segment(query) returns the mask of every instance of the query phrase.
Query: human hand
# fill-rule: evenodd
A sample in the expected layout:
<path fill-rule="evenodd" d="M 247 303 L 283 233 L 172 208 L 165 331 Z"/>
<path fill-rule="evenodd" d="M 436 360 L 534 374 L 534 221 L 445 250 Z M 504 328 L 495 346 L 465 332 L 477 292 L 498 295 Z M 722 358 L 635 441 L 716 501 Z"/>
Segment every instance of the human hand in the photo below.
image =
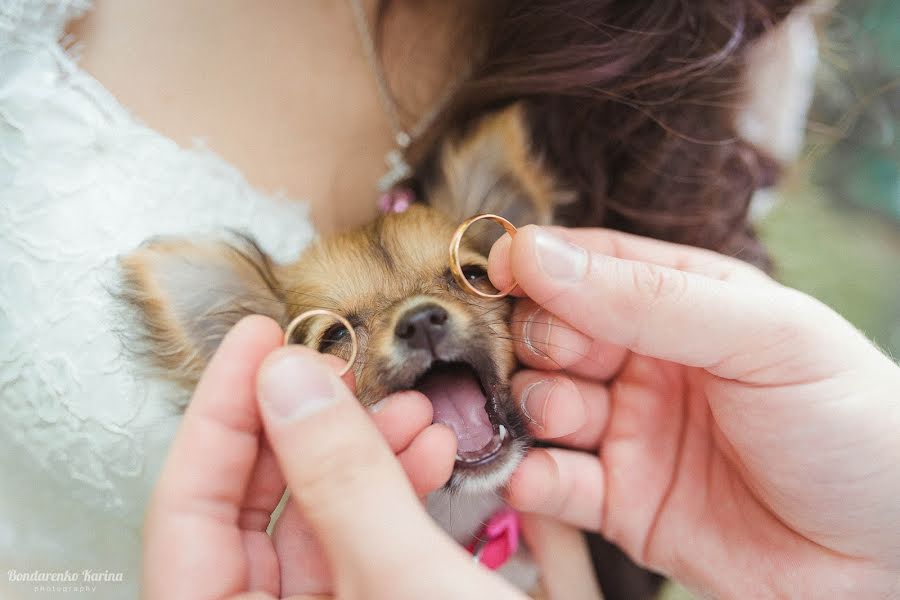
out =
<path fill-rule="evenodd" d="M 455 455 L 455 436 L 441 425 L 431 425 L 431 405 L 424 396 L 409 392 L 389 397 L 372 416 L 368 415 L 324 358 L 303 347 L 280 348 L 282 332 L 272 320 L 252 316 L 240 322 L 225 338 L 195 391 L 150 502 L 144 532 L 143 597 L 147 599 L 294 598 L 435 598 L 485 597 L 509 599 L 521 597 L 497 576 L 471 563 L 471 557 L 440 531 L 427 515 L 416 496 L 438 488 L 448 479 Z M 271 538 L 266 533 L 269 518 L 284 491 L 285 479 L 293 495 Z"/>
<path fill-rule="evenodd" d="M 900 369 L 840 316 L 810 297 L 780 285 L 751 266 L 711 252 L 603 230 L 529 227 L 496 242 L 490 257 L 490 277 L 500 290 L 517 281 L 520 299 L 512 317 L 518 359 L 533 369 L 516 374 L 512 386 L 532 420 L 532 434 L 561 448 L 531 450 L 510 483 L 509 502 L 519 510 L 552 516 L 607 536 L 640 563 L 712 597 L 895 597 L 900 585 Z"/>

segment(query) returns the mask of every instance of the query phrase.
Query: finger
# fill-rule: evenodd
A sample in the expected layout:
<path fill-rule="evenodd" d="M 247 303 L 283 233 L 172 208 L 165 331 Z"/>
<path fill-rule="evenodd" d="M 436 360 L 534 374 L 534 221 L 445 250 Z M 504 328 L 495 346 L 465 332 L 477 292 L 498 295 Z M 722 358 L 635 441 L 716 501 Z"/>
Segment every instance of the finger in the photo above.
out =
<path fill-rule="evenodd" d="M 546 598 L 564 598 L 568 600 L 595 600 L 602 597 L 593 574 L 594 570 L 585 538 L 581 531 L 554 519 L 533 515 L 524 515 L 522 519 L 522 533 L 528 548 L 538 566 L 541 576 L 541 588 Z"/>
<path fill-rule="evenodd" d="M 570 434 L 584 427 L 586 416 L 585 401 L 572 381 L 564 375 L 529 371 L 520 371 L 513 376 L 510 383 L 513 396 L 518 399 L 520 409 L 524 416 L 530 431 L 538 438 L 548 440 Z"/>
<path fill-rule="evenodd" d="M 262 590 L 276 595 L 285 584 L 291 586 L 306 585 L 301 591 L 330 591 L 330 576 L 322 564 L 321 549 L 313 539 L 311 533 L 307 533 L 307 539 L 294 539 L 287 542 L 283 535 L 277 542 L 275 536 L 270 537 L 267 531 L 273 513 L 285 493 L 285 482 L 275 455 L 265 436 L 261 436 L 257 459 L 240 513 L 238 523 L 248 564 L 248 587 L 252 590 Z M 323 354 L 323 362 L 336 373 L 340 373 L 346 363 L 340 358 Z M 355 389 L 355 379 L 351 370 L 341 378 L 351 390 Z M 309 571 L 304 573 L 297 565 L 304 565 Z M 286 526 L 291 524 L 290 516 L 283 522 Z M 292 560 L 286 561 L 290 552 Z"/>
<path fill-rule="evenodd" d="M 770 383 L 773 342 L 784 342 L 786 337 L 794 341 L 791 351 L 819 353 L 820 345 L 827 340 L 818 327 L 825 310 L 807 297 L 776 285 L 742 285 L 653 264 L 621 259 L 589 251 L 535 226 L 528 226 L 519 230 L 510 247 L 510 260 L 517 281 L 530 298 L 593 339 L 603 339 L 641 354 L 706 369 L 725 378 L 737 379 L 761 370 L 766 379 L 750 383 Z M 833 361 L 825 360 L 817 369 L 834 369 Z M 778 377 L 791 377 L 790 369 L 782 369 Z"/>
<path fill-rule="evenodd" d="M 265 436 L 260 436 L 257 457 L 241 508 L 238 523 L 239 527 L 244 530 L 266 532 L 272 514 L 285 492 L 285 482 L 275 455 Z M 343 369 L 344 362 L 335 356 L 323 355 L 323 361 L 337 374 Z M 352 375 L 349 373 L 342 378 L 351 390 L 355 387 Z M 422 421 L 424 417 L 418 417 L 414 411 L 407 414 L 414 424 Z M 428 422 L 430 424 L 430 401 L 429 403 Z"/>
<path fill-rule="evenodd" d="M 601 228 L 567 228 L 550 226 L 541 229 L 592 252 L 627 260 L 637 261 L 694 273 L 717 279 L 737 281 L 770 280 L 767 275 L 755 267 L 735 258 L 709 250 Z M 507 234 L 498 239 L 492 248 L 489 259 L 489 273 L 491 280 L 498 289 L 505 289 L 514 282 L 513 266 L 509 255 L 513 239 Z M 520 288 L 515 293 L 524 296 L 525 292 Z"/>
<path fill-rule="evenodd" d="M 264 436 L 260 435 L 257 458 L 239 515 L 237 525 L 241 533 L 243 545 L 248 566 L 248 589 L 253 590 L 260 590 L 276 595 L 279 590 L 279 560 L 267 531 L 271 516 L 284 492 L 285 484 L 275 457 Z"/>
<path fill-rule="evenodd" d="M 271 515 L 283 495 L 285 488 L 285 483 L 273 451 L 264 436 L 260 436 L 258 444 L 257 458 L 241 507 L 238 520 L 238 526 L 244 530 L 265 532 L 268 526 Z"/>
<path fill-rule="evenodd" d="M 605 255 L 641 262 L 645 262 L 722 280 L 770 280 L 769 276 L 759 269 L 735 257 L 721 254 L 712 250 L 650 238 L 628 233 L 597 228 L 587 228 L 569 229 L 561 227 L 552 227 L 552 232 L 573 243 L 580 245 L 591 251 Z"/>
<path fill-rule="evenodd" d="M 564 370 L 571 374 L 606 381 L 619 372 L 629 350 L 601 340 L 594 340 L 568 324 L 528 298 L 524 298 L 516 303 L 511 322 L 511 329 L 517 356 L 524 365 L 541 370 Z"/>
<path fill-rule="evenodd" d="M 220 597 L 246 588 L 248 575 L 238 524 L 240 511 L 257 457 L 260 420 L 255 397 L 256 371 L 266 355 L 281 344 L 281 330 L 275 322 L 267 318 L 255 316 L 242 320 L 225 337 L 202 377 L 186 411 L 149 505 L 144 540 L 145 584 L 149 597 Z M 207 589 L 197 589 L 197 581 L 205 582 Z"/>
<path fill-rule="evenodd" d="M 303 516 L 295 502 L 288 501 L 276 524 L 272 535 L 273 543 L 279 558 L 281 587 L 281 595 L 298 594 L 327 594 L 333 591 L 333 583 L 331 573 L 322 548 L 309 524 Z"/>
<path fill-rule="evenodd" d="M 511 390 L 514 398 L 518 399 L 520 407 L 525 416 L 531 434 L 538 439 L 573 448 L 595 450 L 599 447 L 602 436 L 608 422 L 610 410 L 609 391 L 603 384 L 557 373 L 524 370 L 517 373 L 511 378 Z"/>
<path fill-rule="evenodd" d="M 443 425 L 435 424 L 422 431 L 398 457 L 418 497 L 422 497 L 444 486 L 450 479 L 455 463 L 457 440 L 456 436 L 451 429 Z"/>
<path fill-rule="evenodd" d="M 553 517 L 580 528 L 593 531 L 600 530 L 605 491 L 603 466 L 596 455 L 578 451 L 551 448 L 531 450 L 512 476 L 507 489 L 507 500 L 512 507 L 523 512 Z"/>
<path fill-rule="evenodd" d="M 257 457 L 245 495 L 238 521 L 239 527 L 244 530 L 265 532 L 268 527 L 272 514 L 285 492 L 285 481 L 274 453 L 265 436 L 260 436 Z M 323 360 L 336 374 L 343 369 L 345 363 L 339 358 L 323 354 Z M 355 381 L 351 372 L 341 377 L 351 391 L 355 389 Z M 410 414 L 413 421 L 422 421 L 414 414 Z"/>
<path fill-rule="evenodd" d="M 415 391 L 403 391 L 388 396 L 368 409 L 372 419 L 394 453 L 398 453 L 406 449 L 421 432 L 433 422 L 433 406 L 425 395 Z"/>
<path fill-rule="evenodd" d="M 292 347 L 276 351 L 268 358 L 260 371 L 259 396 L 266 431 L 285 474 L 292 496 L 321 543 L 331 568 L 339 579 L 340 572 L 351 579 L 362 580 L 380 577 L 380 567 L 370 559 L 378 555 L 381 561 L 405 561 L 419 554 L 425 545 L 438 546 L 445 540 L 423 510 L 399 463 L 365 411 L 331 371 L 323 368 L 317 354 L 305 348 Z M 384 539 L 392 540 L 386 547 Z"/>
<path fill-rule="evenodd" d="M 280 345 L 281 330 L 274 321 L 264 317 L 254 316 L 242 320 L 227 334 L 203 375 L 186 410 L 178 435 L 172 445 L 165 470 L 157 487 L 156 506 L 166 510 L 190 509 L 191 503 L 205 510 L 213 508 L 235 520 L 257 455 L 258 438 L 261 424 L 255 400 L 256 370 L 267 354 Z"/>
<path fill-rule="evenodd" d="M 434 429 L 447 429 L 438 425 L 429 427 L 432 417 L 431 403 L 422 395 L 416 392 L 402 392 L 387 397 L 370 409 L 372 418 L 394 452 L 400 452 L 399 459 L 418 494 L 425 495 L 445 484 L 453 468 L 456 438 L 451 431 L 430 431 Z M 332 592 L 331 577 L 320 546 L 308 524 L 303 519 L 295 503 L 288 503 L 276 526 L 273 536 L 274 544 L 282 566 L 281 577 L 283 594 L 323 593 Z"/>

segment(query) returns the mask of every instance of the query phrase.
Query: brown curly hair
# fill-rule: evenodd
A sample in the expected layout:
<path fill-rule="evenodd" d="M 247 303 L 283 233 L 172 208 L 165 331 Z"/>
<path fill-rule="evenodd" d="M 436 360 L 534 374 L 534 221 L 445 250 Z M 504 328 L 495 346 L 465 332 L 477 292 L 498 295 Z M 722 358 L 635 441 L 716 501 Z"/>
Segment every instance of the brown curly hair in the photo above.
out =
<path fill-rule="evenodd" d="M 563 225 L 601 226 L 717 250 L 767 268 L 768 258 L 749 225 L 747 213 L 753 191 L 773 184 L 779 171 L 776 162 L 738 136 L 734 120 L 745 93 L 742 85 L 746 51 L 752 42 L 786 16 L 800 1 L 790 0 L 493 0 L 479 4 L 475 35 L 478 49 L 471 73 L 437 123 L 409 150 L 420 176 L 426 179 L 434 159 L 430 152 L 449 131 L 463 129 L 487 112 L 514 101 L 526 100 L 534 144 L 578 196 L 578 201 L 564 208 L 557 217 Z M 383 17 L 389 2 L 379 8 Z"/>

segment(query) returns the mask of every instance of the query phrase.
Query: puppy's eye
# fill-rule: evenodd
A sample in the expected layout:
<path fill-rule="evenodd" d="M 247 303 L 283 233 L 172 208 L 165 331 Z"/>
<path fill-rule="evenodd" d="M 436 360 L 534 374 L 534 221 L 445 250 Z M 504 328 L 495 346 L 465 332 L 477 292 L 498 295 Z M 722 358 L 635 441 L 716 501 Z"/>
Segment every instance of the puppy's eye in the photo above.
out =
<path fill-rule="evenodd" d="M 462 268 L 462 272 L 466 278 L 471 284 L 476 285 L 487 282 L 488 278 L 487 271 L 482 267 L 475 265 L 470 265 Z"/>
<path fill-rule="evenodd" d="M 344 342 L 349 339 L 349 332 L 345 326 L 339 323 L 337 323 L 328 329 L 325 333 L 319 345 L 319 352 L 325 352 L 335 346 Z"/>

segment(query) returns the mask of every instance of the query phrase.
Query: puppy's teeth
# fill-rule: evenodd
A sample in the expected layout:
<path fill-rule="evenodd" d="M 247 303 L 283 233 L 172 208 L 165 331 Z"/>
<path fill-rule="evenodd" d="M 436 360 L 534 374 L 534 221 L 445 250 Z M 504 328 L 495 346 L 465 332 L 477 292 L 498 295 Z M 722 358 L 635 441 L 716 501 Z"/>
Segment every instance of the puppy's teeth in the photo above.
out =
<path fill-rule="evenodd" d="M 500 424 L 502 425 L 499 425 L 499 436 L 501 441 L 503 441 L 508 436 L 508 432 L 504 425 Z"/>
<path fill-rule="evenodd" d="M 457 453 L 455 457 L 456 462 L 457 461 L 464 462 L 465 460 Z"/>

